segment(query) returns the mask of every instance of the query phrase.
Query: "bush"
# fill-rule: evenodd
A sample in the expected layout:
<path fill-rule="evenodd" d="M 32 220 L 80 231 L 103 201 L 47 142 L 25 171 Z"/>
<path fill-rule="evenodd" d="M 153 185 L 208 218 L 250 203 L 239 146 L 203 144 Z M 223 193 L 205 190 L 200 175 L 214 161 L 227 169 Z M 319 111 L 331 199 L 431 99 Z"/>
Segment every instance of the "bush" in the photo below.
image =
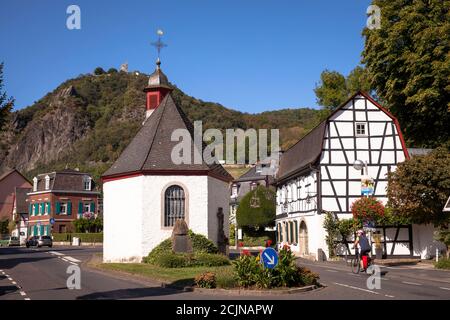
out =
<path fill-rule="evenodd" d="M 198 267 L 201 266 L 211 267 L 229 265 L 230 263 L 229 259 L 226 256 L 218 254 L 198 253 L 194 254 L 190 253 L 179 253 L 167 252 L 158 255 L 150 262 L 161 267 L 168 268 Z"/>
<path fill-rule="evenodd" d="M 186 257 L 183 255 L 171 253 L 165 253 L 160 255 L 159 255 L 155 262 L 158 266 L 166 268 L 181 268 L 186 266 L 187 264 Z"/>
<path fill-rule="evenodd" d="M 217 253 L 218 252 L 218 248 L 217 247 L 214 243 L 204 236 L 199 234 L 196 234 L 190 230 L 189 231 L 189 237 L 191 240 L 194 253 L 195 252 L 213 253 Z"/>
<path fill-rule="evenodd" d="M 275 223 L 275 192 L 268 188 L 259 185 L 257 188 L 247 193 L 240 202 L 236 214 L 236 218 L 239 226 L 263 227 L 268 226 L 273 226 Z"/>
<path fill-rule="evenodd" d="M 442 259 L 440 260 L 434 264 L 435 268 L 441 269 L 445 269 L 450 270 L 450 259 Z"/>
<path fill-rule="evenodd" d="M 217 266 L 221 266 L 230 265 L 230 260 L 225 255 L 219 254 L 199 253 L 194 255 L 193 260 L 192 258 L 191 266 L 206 266 L 210 267 Z"/>
<path fill-rule="evenodd" d="M 382 202 L 373 197 L 363 197 L 353 202 L 351 209 L 354 219 L 358 221 L 374 221 L 384 216 L 385 208 Z"/>
<path fill-rule="evenodd" d="M 195 282 L 198 287 L 203 288 L 209 288 L 209 289 L 217 287 L 216 286 L 216 277 L 215 273 L 211 272 L 205 272 L 195 277 Z"/>
<path fill-rule="evenodd" d="M 218 252 L 218 248 L 214 244 L 214 243 L 202 235 L 196 234 L 189 230 L 189 237 L 191 240 L 193 249 L 193 253 L 205 253 L 214 254 Z M 172 253 L 172 243 L 170 238 L 163 241 L 150 252 L 147 257 L 143 258 L 143 262 L 153 264 L 155 264 L 158 257 L 162 254 L 168 253 Z"/>
<path fill-rule="evenodd" d="M 299 280 L 302 284 L 306 286 L 311 285 L 318 285 L 319 276 L 318 274 L 313 272 L 307 268 L 303 267 L 299 267 L 297 271 L 297 276 Z"/>
<path fill-rule="evenodd" d="M 284 287 L 291 287 L 305 285 L 314 285 L 318 284 L 319 276 L 308 269 L 302 267 L 298 267 L 295 262 L 295 257 L 287 246 L 279 252 L 279 264 L 273 269 L 264 268 L 259 257 L 255 257 L 248 254 L 244 254 L 240 258 L 233 262 L 236 280 L 239 285 L 243 287 L 253 287 L 253 286 L 261 288 Z"/>

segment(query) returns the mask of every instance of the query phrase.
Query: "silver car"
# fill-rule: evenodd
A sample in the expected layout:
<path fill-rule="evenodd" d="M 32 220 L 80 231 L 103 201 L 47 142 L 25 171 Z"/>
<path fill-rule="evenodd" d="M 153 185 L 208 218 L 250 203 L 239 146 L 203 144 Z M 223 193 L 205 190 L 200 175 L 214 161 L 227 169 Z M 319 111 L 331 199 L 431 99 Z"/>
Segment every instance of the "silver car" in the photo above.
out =
<path fill-rule="evenodd" d="M 34 246 L 40 247 L 45 246 L 52 247 L 52 238 L 49 236 L 33 236 L 27 241 L 26 245 L 27 247 Z"/>
<path fill-rule="evenodd" d="M 20 241 L 18 237 L 11 236 L 10 238 L 9 236 L 8 242 L 8 246 L 20 246 Z"/>

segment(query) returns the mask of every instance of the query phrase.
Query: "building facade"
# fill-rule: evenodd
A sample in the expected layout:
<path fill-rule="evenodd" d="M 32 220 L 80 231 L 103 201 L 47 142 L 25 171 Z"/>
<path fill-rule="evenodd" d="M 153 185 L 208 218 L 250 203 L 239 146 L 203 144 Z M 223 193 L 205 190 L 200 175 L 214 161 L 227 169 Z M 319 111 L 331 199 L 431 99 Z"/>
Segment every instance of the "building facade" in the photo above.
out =
<path fill-rule="evenodd" d="M 0 220 L 7 219 L 11 219 L 12 217 L 15 199 L 15 192 L 16 188 L 32 188 L 31 182 L 16 169 L 11 169 L 6 172 L 0 176 Z"/>
<path fill-rule="evenodd" d="M 325 240 L 326 232 L 323 226 L 326 211 L 333 213 L 340 219 L 352 218 L 351 209 L 352 203 L 362 196 L 363 183 L 370 181 L 370 194 L 386 204 L 387 173 L 396 169 L 396 165 L 409 157 L 398 122 L 391 114 L 366 94 L 359 92 L 353 96 L 297 143 L 285 152 L 281 158 L 279 171 L 277 175 L 277 210 L 276 215 L 278 245 L 289 244 L 298 255 L 317 259 L 320 251 L 329 256 Z M 356 161 L 364 165 L 360 171 L 353 168 Z M 399 246 L 396 251 L 404 250 Z"/>
<path fill-rule="evenodd" d="M 101 193 L 95 190 L 95 185 L 92 178 L 89 174 L 80 172 L 76 170 L 67 169 L 62 171 L 40 174 L 33 178 L 33 182 L 32 191 L 27 194 L 27 199 L 29 216 L 28 221 L 28 235 L 50 235 L 54 233 L 74 232 L 73 221 L 87 215 L 96 217 L 98 214 L 98 199 Z M 50 224 L 53 217 L 54 223 Z"/>
<path fill-rule="evenodd" d="M 188 226 L 193 232 L 201 234 L 220 246 L 226 242 L 228 235 L 229 184 L 232 178 L 218 163 L 208 165 L 203 160 L 199 163 L 184 162 L 174 163 L 173 152 L 179 143 L 180 136 L 173 140 L 173 134 L 180 131 L 187 134 L 182 138 L 190 146 L 189 150 L 183 150 L 183 155 L 189 154 L 193 162 L 196 150 L 193 141 L 193 126 L 179 106 L 175 102 L 171 94 L 171 88 L 166 77 L 162 72 L 158 59 L 156 71 L 149 77 L 149 85 L 144 90 L 147 96 L 146 119 L 138 133 L 109 170 L 102 176 L 104 196 L 104 247 L 103 258 L 105 262 L 139 262 L 158 244 L 171 236 L 174 224 L 179 219 L 184 219 Z"/>

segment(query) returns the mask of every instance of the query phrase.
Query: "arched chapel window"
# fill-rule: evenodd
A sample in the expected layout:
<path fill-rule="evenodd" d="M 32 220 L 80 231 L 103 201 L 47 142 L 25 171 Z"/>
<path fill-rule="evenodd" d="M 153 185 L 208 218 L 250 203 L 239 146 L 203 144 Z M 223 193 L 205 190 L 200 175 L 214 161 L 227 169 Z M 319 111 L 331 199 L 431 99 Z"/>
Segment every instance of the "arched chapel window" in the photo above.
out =
<path fill-rule="evenodd" d="M 174 226 L 177 219 L 185 219 L 185 194 L 183 188 L 177 185 L 173 185 L 166 189 L 165 194 L 164 220 L 164 227 L 170 227 Z"/>

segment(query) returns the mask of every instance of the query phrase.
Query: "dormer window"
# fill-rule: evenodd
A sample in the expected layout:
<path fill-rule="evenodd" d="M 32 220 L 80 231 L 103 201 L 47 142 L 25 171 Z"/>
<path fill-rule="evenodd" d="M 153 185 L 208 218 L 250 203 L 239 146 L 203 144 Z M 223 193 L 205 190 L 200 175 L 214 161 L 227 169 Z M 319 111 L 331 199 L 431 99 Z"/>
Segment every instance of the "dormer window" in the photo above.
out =
<path fill-rule="evenodd" d="M 37 185 L 38 181 L 37 177 L 34 177 L 33 180 L 33 191 L 36 192 L 37 190 Z"/>
<path fill-rule="evenodd" d="M 89 191 L 91 190 L 91 182 L 92 178 L 87 176 L 86 175 L 83 179 L 83 189 Z"/>
<path fill-rule="evenodd" d="M 49 190 L 50 188 L 50 178 L 47 174 L 47 176 L 45 176 L 45 190 Z"/>

